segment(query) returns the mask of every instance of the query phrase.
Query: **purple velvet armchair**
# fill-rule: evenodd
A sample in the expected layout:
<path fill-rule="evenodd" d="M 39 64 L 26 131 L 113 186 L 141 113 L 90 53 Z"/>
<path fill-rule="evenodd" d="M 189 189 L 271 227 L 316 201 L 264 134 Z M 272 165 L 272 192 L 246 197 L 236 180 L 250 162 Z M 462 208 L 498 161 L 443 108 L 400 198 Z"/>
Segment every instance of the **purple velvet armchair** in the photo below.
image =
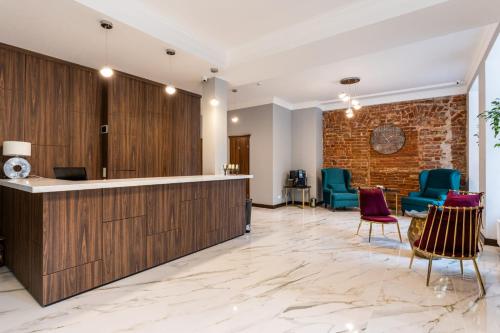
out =
<path fill-rule="evenodd" d="M 369 242 L 371 241 L 372 225 L 374 223 L 382 225 L 382 230 L 384 233 L 384 225 L 389 224 L 396 224 L 399 236 L 400 242 L 402 242 L 402 238 L 397 217 L 392 216 L 387 204 L 382 190 L 378 188 L 370 188 L 364 189 L 360 188 L 359 192 L 360 214 L 361 212 L 360 222 L 358 226 L 357 235 L 363 222 L 366 222 L 370 224 L 369 235 Z"/>

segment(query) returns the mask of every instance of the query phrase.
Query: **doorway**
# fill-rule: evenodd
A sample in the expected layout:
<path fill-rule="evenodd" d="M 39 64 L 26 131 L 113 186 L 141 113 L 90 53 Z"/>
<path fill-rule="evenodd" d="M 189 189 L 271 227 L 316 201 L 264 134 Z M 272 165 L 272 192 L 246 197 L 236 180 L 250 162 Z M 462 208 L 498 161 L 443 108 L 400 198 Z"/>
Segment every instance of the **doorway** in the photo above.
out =
<path fill-rule="evenodd" d="M 250 150 L 250 135 L 244 135 L 240 136 L 229 136 L 229 149 L 230 153 L 229 162 L 231 164 L 238 164 L 239 166 L 240 174 L 250 174 L 250 158 L 249 154 Z M 248 178 L 246 181 L 246 195 L 248 199 L 250 196 L 249 187 L 250 187 Z"/>

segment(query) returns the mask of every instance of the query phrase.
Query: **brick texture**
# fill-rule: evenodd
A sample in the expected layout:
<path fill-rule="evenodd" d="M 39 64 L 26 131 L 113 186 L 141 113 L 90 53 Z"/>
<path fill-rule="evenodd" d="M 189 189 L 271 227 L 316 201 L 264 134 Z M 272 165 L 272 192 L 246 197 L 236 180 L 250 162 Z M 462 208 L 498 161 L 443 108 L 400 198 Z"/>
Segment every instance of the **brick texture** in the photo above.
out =
<path fill-rule="evenodd" d="M 323 167 L 338 167 L 352 170 L 354 186 L 381 185 L 391 188 L 398 188 L 404 196 L 411 191 L 418 191 L 418 175 L 421 170 L 437 168 L 456 168 L 462 173 L 462 187 L 467 183 L 467 127 L 466 95 L 453 96 L 364 107 L 355 113 L 355 118 L 347 119 L 344 112 L 330 111 L 323 113 Z M 404 131 L 406 139 L 405 145 L 399 152 L 389 155 L 380 154 L 371 148 L 370 139 L 373 129 L 384 124 L 394 124 Z"/>

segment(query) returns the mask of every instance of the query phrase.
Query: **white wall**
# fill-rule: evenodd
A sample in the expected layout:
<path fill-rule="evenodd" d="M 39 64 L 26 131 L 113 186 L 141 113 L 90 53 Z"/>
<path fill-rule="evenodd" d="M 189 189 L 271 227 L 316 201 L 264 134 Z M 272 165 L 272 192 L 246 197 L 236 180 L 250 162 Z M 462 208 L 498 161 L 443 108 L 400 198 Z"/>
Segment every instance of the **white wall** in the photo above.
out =
<path fill-rule="evenodd" d="M 498 171 L 500 164 L 500 149 L 493 146 L 500 141 L 494 138 L 494 134 L 488 123 L 485 127 L 485 132 L 484 136 L 485 142 L 485 187 L 484 189 L 486 196 L 485 208 L 486 206 L 485 219 L 486 224 L 485 235 L 488 238 L 496 239 L 496 220 L 500 219 L 500 174 Z M 491 102 L 497 98 L 500 98 L 500 37 L 498 37 L 492 49 L 485 62 L 484 79 L 484 87 L 485 109 L 488 110 L 491 108 Z"/>
<path fill-rule="evenodd" d="M 479 80 L 476 78 L 468 94 L 468 161 L 469 191 L 478 192 L 480 180 L 479 177 L 479 145 L 478 141 L 479 129 L 479 121 L 478 117 L 479 113 Z"/>
<path fill-rule="evenodd" d="M 250 174 L 254 175 L 254 179 L 250 180 L 250 195 L 254 203 L 269 205 L 273 205 L 274 188 L 273 183 L 273 103 L 259 106 L 229 111 L 227 117 L 228 136 L 250 134 Z M 234 117 L 238 117 L 238 122 L 234 123 L 230 120 Z"/>
<path fill-rule="evenodd" d="M 289 172 L 292 168 L 292 112 L 284 107 L 274 104 L 273 105 L 273 205 L 283 203 L 285 199 L 283 196 L 283 186 L 285 185 Z"/>
<path fill-rule="evenodd" d="M 321 200 L 322 195 L 321 186 L 321 168 L 323 159 L 322 142 L 322 112 L 319 108 L 315 107 L 292 111 L 292 169 L 302 169 L 306 170 L 309 185 L 311 185 L 311 197 L 315 197 Z"/>
<path fill-rule="evenodd" d="M 216 78 L 212 78 L 203 84 L 203 96 L 201 102 L 203 148 L 202 146 L 203 174 L 223 174 L 223 165 L 227 160 L 228 143 L 227 138 L 227 95 L 228 85 L 226 81 Z M 219 101 L 219 105 L 215 106 L 211 105 L 210 101 L 215 98 Z"/>

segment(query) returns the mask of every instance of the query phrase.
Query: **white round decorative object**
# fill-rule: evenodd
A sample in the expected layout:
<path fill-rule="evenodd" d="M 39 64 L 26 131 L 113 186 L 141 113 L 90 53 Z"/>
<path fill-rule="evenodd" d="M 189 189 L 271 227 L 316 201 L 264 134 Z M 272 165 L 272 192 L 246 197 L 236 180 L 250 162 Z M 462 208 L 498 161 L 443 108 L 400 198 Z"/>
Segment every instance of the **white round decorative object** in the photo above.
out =
<path fill-rule="evenodd" d="M 24 178 L 28 177 L 31 170 L 31 166 L 28 161 L 22 158 L 18 157 L 14 157 L 5 162 L 3 169 L 5 174 L 8 178 L 15 179 Z"/>

